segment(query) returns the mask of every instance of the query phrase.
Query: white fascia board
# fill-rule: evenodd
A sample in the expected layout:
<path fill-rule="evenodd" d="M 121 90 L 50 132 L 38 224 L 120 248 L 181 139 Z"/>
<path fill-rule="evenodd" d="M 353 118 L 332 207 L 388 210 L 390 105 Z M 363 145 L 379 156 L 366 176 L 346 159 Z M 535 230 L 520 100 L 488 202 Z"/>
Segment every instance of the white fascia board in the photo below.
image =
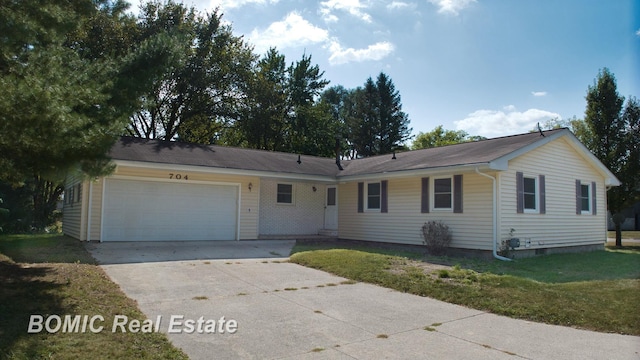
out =
<path fill-rule="evenodd" d="M 244 176 L 250 176 L 266 178 L 273 178 L 293 180 L 300 180 L 331 183 L 336 183 L 336 178 L 332 176 L 278 172 L 236 169 L 204 166 L 187 165 L 163 163 L 157 163 L 121 160 L 112 160 L 117 166 L 121 166 L 173 171 L 190 171 L 211 174 L 233 175 Z"/>
<path fill-rule="evenodd" d="M 385 179 L 407 177 L 422 177 L 444 175 L 450 175 L 455 173 L 474 172 L 476 168 L 483 170 L 495 170 L 490 167 L 490 163 L 477 163 L 475 164 L 468 164 L 430 168 L 411 170 L 406 170 L 365 174 L 360 175 L 338 176 L 338 180 L 342 183 L 350 181 L 361 181 Z"/>
<path fill-rule="evenodd" d="M 575 135 L 569 131 L 568 139 L 571 146 L 580 154 L 593 166 L 597 169 L 604 175 L 605 179 L 605 186 L 620 186 L 621 184 L 620 180 L 583 144 L 579 141 Z"/>

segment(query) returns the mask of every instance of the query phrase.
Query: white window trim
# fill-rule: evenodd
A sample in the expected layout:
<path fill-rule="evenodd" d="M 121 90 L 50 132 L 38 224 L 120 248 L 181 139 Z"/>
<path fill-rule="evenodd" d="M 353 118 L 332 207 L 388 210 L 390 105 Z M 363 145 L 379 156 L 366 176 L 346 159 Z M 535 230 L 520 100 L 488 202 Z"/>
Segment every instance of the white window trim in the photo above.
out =
<path fill-rule="evenodd" d="M 443 177 L 434 177 L 431 181 L 430 187 L 431 209 L 436 212 L 453 212 L 454 208 L 454 198 L 455 200 L 454 191 L 454 181 L 453 176 L 445 176 Z M 436 180 L 440 180 L 442 179 L 449 179 L 451 186 L 451 207 L 447 208 L 436 207 L 435 200 L 436 202 L 435 195 L 436 195 L 435 188 L 435 184 Z"/>
<path fill-rule="evenodd" d="M 539 180 L 539 176 L 535 175 L 536 176 L 531 176 L 523 173 L 523 182 L 527 179 L 533 179 L 535 182 L 534 187 L 535 193 L 534 191 L 535 199 L 535 208 L 533 209 L 526 208 L 525 194 L 524 183 L 523 186 L 523 195 L 522 204 L 524 213 L 535 214 L 540 214 L 540 197 Z"/>
<path fill-rule="evenodd" d="M 295 184 L 291 183 L 278 182 L 276 185 L 275 193 L 276 197 L 276 204 L 279 205 L 287 206 L 291 206 L 295 205 Z M 278 201 L 278 186 L 281 185 L 290 185 L 291 187 L 291 201 L 290 203 L 286 202 L 282 202 Z"/>
<path fill-rule="evenodd" d="M 382 204 L 382 185 L 381 181 L 373 181 L 371 182 L 366 182 L 364 185 L 364 211 L 367 212 L 381 212 Z M 369 208 L 369 198 L 368 189 L 369 184 L 378 184 L 379 188 L 379 207 L 377 208 Z"/>
<path fill-rule="evenodd" d="M 581 206 L 581 214 L 584 215 L 591 215 L 593 210 L 592 207 L 592 201 L 593 203 L 592 194 L 592 186 L 590 180 L 589 182 L 585 181 L 581 181 L 580 184 L 581 188 L 580 190 L 582 191 L 582 186 L 587 186 L 587 196 L 586 198 L 588 202 L 588 206 L 589 210 L 583 210 Z M 582 206 L 582 199 L 584 199 L 584 197 L 582 197 L 582 193 L 581 194 L 581 204 Z"/>

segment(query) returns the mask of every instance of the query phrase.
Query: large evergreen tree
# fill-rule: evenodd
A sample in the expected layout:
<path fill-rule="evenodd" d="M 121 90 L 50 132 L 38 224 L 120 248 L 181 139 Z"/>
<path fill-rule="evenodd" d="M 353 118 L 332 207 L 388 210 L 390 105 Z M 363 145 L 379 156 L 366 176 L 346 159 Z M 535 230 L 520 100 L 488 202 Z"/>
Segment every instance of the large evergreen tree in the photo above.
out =
<path fill-rule="evenodd" d="M 272 47 L 258 62 L 247 93 L 247 104 L 244 115 L 238 122 L 236 140 L 245 139 L 245 145 L 252 148 L 324 156 L 332 156 L 336 134 L 340 132 L 339 125 L 331 115 L 329 106 L 320 101 L 320 94 L 329 81 L 323 79 L 323 73 L 317 65 L 312 65 L 311 56 L 303 55 L 301 59 L 287 67 L 285 57 Z M 231 145 L 243 145 L 232 141 Z"/>
<path fill-rule="evenodd" d="M 85 172 L 95 175 L 107 171 L 106 153 L 123 130 L 139 93 L 168 61 L 172 53 L 172 43 L 166 39 L 150 39 L 138 47 L 109 51 L 108 43 L 115 44 L 113 29 L 126 29 L 132 20 L 122 12 L 128 6 L 121 1 L 93 0 L 54 1 L 46 0 L 36 2 L 17 0 L 0 4 L 0 87 L 3 92 L 0 103 L 0 180 L 16 187 L 28 187 L 32 195 L 33 225 L 40 228 L 46 225 L 62 190 L 61 184 L 67 171 L 80 165 Z"/>
<path fill-rule="evenodd" d="M 404 142 L 410 138 L 411 128 L 409 128 L 409 119 L 407 114 L 402 111 L 401 97 L 391 79 L 385 74 L 381 72 L 375 81 L 369 77 L 362 88 L 357 88 L 348 94 L 346 103 L 354 104 L 346 117 L 346 124 L 348 136 L 348 141 L 354 152 L 356 157 L 364 157 L 390 153 L 402 147 Z"/>
<path fill-rule="evenodd" d="M 254 73 L 249 85 L 247 93 L 248 102 L 242 117 L 239 121 L 238 128 L 245 139 L 247 146 L 251 148 L 280 151 L 284 150 L 286 119 L 288 115 L 287 75 L 285 57 L 272 47 L 258 62 Z"/>
<path fill-rule="evenodd" d="M 640 135 L 638 131 L 638 104 L 636 98 L 630 98 L 623 112 L 624 98 L 618 94 L 615 76 L 606 67 L 599 72 L 594 84 L 588 87 L 586 98 L 587 104 L 585 115 L 585 122 L 593 139 L 587 144 L 596 157 L 620 179 L 621 186 L 611 188 L 608 192 L 607 203 L 609 211 L 611 211 L 616 228 L 616 246 L 621 246 L 621 224 L 624 219 L 619 212 L 639 199 L 639 179 L 640 165 L 638 151 L 638 146 Z"/>

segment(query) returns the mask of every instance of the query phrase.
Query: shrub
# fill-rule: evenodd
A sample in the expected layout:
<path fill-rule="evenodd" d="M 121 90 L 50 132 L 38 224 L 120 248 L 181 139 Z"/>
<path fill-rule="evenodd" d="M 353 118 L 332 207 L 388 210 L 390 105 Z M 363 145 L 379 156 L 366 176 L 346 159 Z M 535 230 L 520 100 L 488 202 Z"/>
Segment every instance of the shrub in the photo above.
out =
<path fill-rule="evenodd" d="M 432 255 L 441 255 L 445 254 L 447 249 L 450 245 L 452 237 L 449 231 L 449 227 L 440 221 L 427 221 L 422 227 L 423 243 L 427 249 L 427 252 Z"/>

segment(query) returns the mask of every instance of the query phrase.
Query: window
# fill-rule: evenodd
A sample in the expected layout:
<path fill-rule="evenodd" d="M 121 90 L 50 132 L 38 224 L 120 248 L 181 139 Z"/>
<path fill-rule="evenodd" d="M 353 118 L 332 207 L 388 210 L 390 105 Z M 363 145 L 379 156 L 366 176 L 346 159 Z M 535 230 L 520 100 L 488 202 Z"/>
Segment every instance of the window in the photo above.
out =
<path fill-rule="evenodd" d="M 388 211 L 388 180 L 381 180 L 383 181 L 367 183 L 361 182 L 357 183 L 358 198 L 357 205 L 357 209 L 358 213 L 363 213 L 365 210 L 374 212 L 387 213 Z"/>
<path fill-rule="evenodd" d="M 293 185 L 291 184 L 277 184 L 277 203 L 280 204 L 293 204 Z"/>
<path fill-rule="evenodd" d="M 590 211 L 590 186 L 587 184 L 581 184 L 581 192 L 580 196 L 581 202 L 581 212 L 584 213 L 589 213 Z"/>
<path fill-rule="evenodd" d="M 521 172 L 516 172 L 516 189 L 517 197 L 516 201 L 517 205 L 517 213 L 527 213 L 546 214 L 546 200 L 545 179 L 544 175 L 533 176 L 525 175 Z"/>
<path fill-rule="evenodd" d="M 77 186 L 76 197 L 76 202 L 81 202 L 82 198 L 82 184 L 78 184 Z"/>
<path fill-rule="evenodd" d="M 327 205 L 330 206 L 335 206 L 336 204 L 336 198 L 337 198 L 336 194 L 337 189 L 334 187 L 328 187 L 327 190 Z"/>
<path fill-rule="evenodd" d="M 580 180 L 576 180 L 576 214 L 590 214 L 595 215 L 597 214 L 596 193 L 596 182 L 581 182 Z"/>
<path fill-rule="evenodd" d="M 69 194 L 65 194 L 65 199 L 67 199 L 67 195 L 68 195 L 68 200 L 66 200 L 69 205 L 73 205 L 74 199 L 74 193 L 75 187 L 69 187 L 68 189 L 68 193 Z"/>
<path fill-rule="evenodd" d="M 434 179 L 434 209 L 447 210 L 452 210 L 453 197 L 452 178 L 448 178 L 444 178 Z"/>
<path fill-rule="evenodd" d="M 524 210 L 530 212 L 535 212 L 538 210 L 537 201 L 538 196 L 537 195 L 537 177 L 523 177 L 523 190 Z"/>
<path fill-rule="evenodd" d="M 367 183 L 367 190 L 366 201 L 367 199 L 366 208 L 368 210 L 381 210 L 381 187 L 379 182 L 375 183 Z"/>

